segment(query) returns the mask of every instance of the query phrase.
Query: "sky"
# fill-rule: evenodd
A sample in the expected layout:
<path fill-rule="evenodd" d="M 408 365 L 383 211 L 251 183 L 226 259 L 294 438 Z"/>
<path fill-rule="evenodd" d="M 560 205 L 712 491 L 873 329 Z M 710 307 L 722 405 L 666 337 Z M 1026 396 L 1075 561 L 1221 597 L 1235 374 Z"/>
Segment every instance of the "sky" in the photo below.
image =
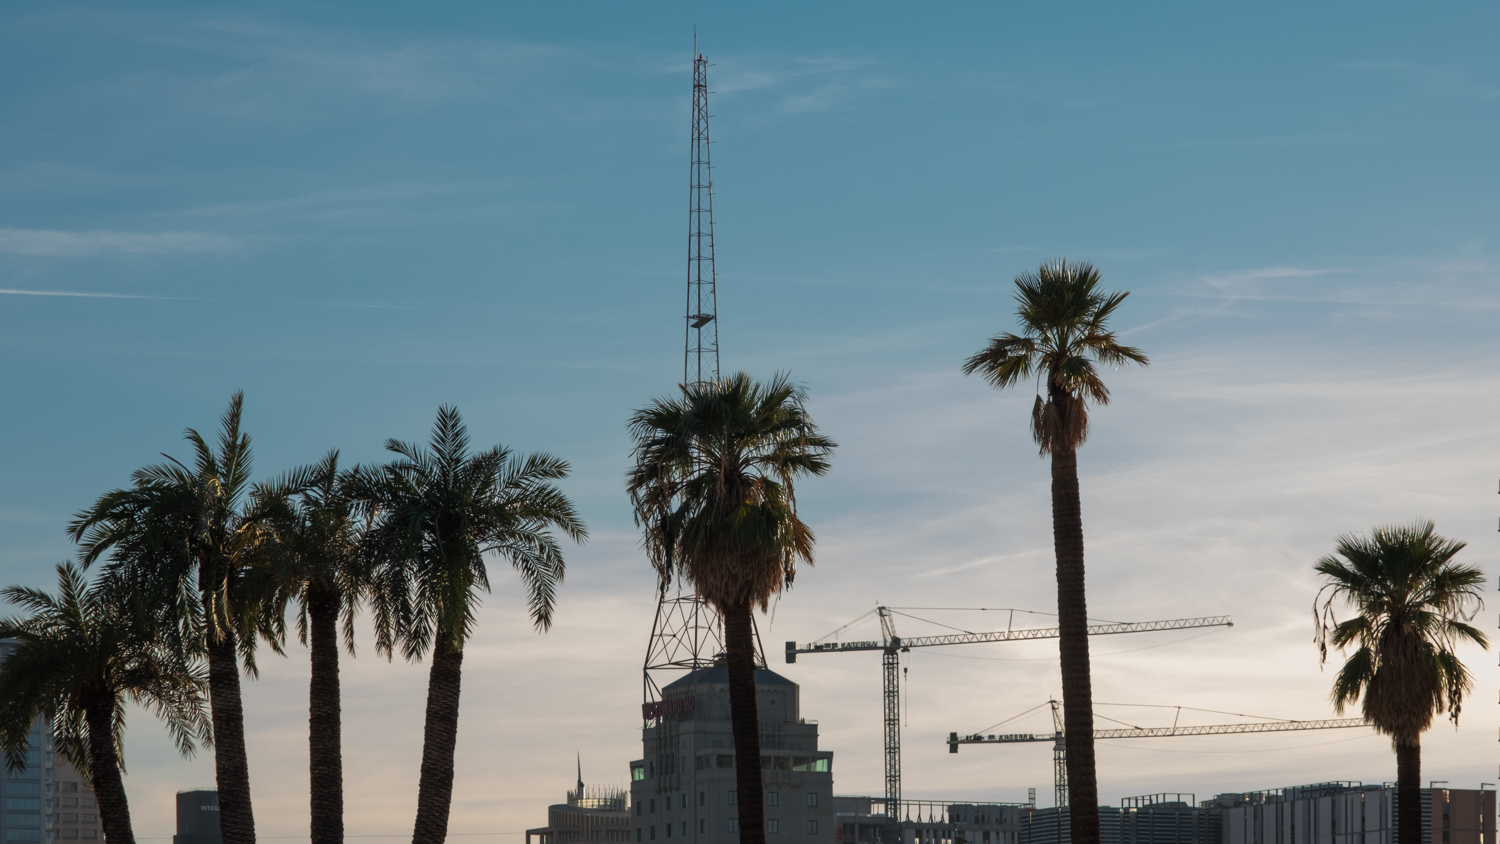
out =
<path fill-rule="evenodd" d="M 383 461 L 385 439 L 424 440 L 440 404 L 457 405 L 478 442 L 558 455 L 573 466 L 565 483 L 592 535 L 573 548 L 553 630 L 533 632 L 515 579 L 500 560 L 467 656 L 451 831 L 475 842 L 516 842 L 572 784 L 577 753 L 588 783 L 624 783 L 639 745 L 640 667 L 655 601 L 623 489 L 629 412 L 674 389 L 681 372 L 693 31 L 710 70 L 722 368 L 763 377 L 785 370 L 808 389 L 811 414 L 839 446 L 830 475 L 798 486 L 803 514 L 819 535 L 816 562 L 758 623 L 775 669 L 801 684 L 803 716 L 818 720 L 840 795 L 881 792 L 879 655 L 811 656 L 784 666 L 779 642 L 815 640 L 878 605 L 1055 611 L 1047 466 L 1029 437 L 1027 388 L 998 393 L 958 369 L 991 336 L 1015 328 L 1012 278 L 1055 256 L 1095 263 L 1110 288 L 1131 291 L 1114 325 L 1152 364 L 1116 372 L 1079 459 L 1092 617 L 1127 621 L 1230 614 L 1234 628 L 1095 639 L 1096 712 L 1133 725 L 1200 722 L 1333 716 L 1312 635 L 1313 565 L 1344 534 L 1431 518 L 1495 584 L 1500 263 L 1500 74 L 1494 5 L 1298 4 L 728 4 L 62 3 L 0 8 L 0 477 L 0 581 L 47 588 L 73 551 L 63 532 L 70 516 L 162 454 L 184 455 L 183 428 L 213 429 L 232 392 L 241 389 L 263 479 L 339 448 L 345 463 Z M 1052 643 L 921 649 L 907 655 L 904 793 L 918 799 L 1051 800 L 1047 745 L 945 748 L 948 732 L 979 732 L 1061 693 Z M 1365 730 L 1100 743 L 1101 799 L 1159 792 L 1213 794 L 1331 780 L 1393 781 L 1390 742 Z M 350 840 L 408 835 L 414 811 L 426 667 L 378 658 L 365 634 L 343 670 L 347 826 Z M 263 839 L 307 835 L 306 650 L 293 642 L 244 687 L 254 803 Z M 1440 720 L 1424 738 L 1424 778 L 1467 788 L 1499 779 L 1496 655 L 1464 649 L 1477 684 L 1457 727 Z M 127 785 L 139 839 L 171 836 L 175 790 L 212 784 L 211 759 L 180 760 L 148 713 L 133 711 L 126 739 Z M 911 611 L 969 631 L 1002 626 L 997 612 Z M 1040 711 L 1005 728 L 1049 729 Z M 944 629 L 901 618 L 903 636 Z M 1476 622 L 1493 633 L 1494 602 Z"/>

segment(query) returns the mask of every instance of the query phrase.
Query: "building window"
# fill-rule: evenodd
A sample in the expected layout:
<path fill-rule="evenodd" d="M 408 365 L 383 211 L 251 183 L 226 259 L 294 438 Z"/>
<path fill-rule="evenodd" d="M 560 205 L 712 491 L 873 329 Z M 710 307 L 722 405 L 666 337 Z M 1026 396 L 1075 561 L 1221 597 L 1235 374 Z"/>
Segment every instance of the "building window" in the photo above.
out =
<path fill-rule="evenodd" d="M 18 829 L 12 828 L 6 830 L 6 840 L 11 841 L 40 841 L 40 829 Z"/>
<path fill-rule="evenodd" d="M 636 839 L 637 843 L 642 842 L 642 836 L 643 832 L 642 828 L 636 828 Z"/>
<path fill-rule="evenodd" d="M 672 837 L 673 827 L 672 823 L 668 823 L 664 825 L 664 836 L 669 839 Z"/>
<path fill-rule="evenodd" d="M 818 835 L 818 820 L 807 820 L 807 834 L 812 835 Z"/>
<path fill-rule="evenodd" d="M 699 826 L 699 834 L 706 834 L 706 819 L 700 819 Z M 1480 843 L 1483 844 L 1483 842 Z"/>
<path fill-rule="evenodd" d="M 716 765 L 718 768 L 725 769 L 734 767 L 734 757 L 731 755 L 721 755 L 716 756 Z"/>
<path fill-rule="evenodd" d="M 61 829 L 59 832 L 59 837 L 63 839 L 76 839 L 78 834 L 78 829 Z"/>
<path fill-rule="evenodd" d="M 645 768 L 643 763 L 641 764 L 632 764 L 631 769 L 631 777 L 632 781 L 639 781 L 645 779 Z"/>
<path fill-rule="evenodd" d="M 78 823 L 78 817 L 77 813 L 62 813 L 59 817 L 60 821 L 66 823 Z"/>
<path fill-rule="evenodd" d="M 683 836 L 688 836 L 688 821 L 682 821 L 682 827 L 681 832 Z"/>
<path fill-rule="evenodd" d="M 644 806 L 643 802 L 637 800 L 636 805 L 637 812 L 636 812 L 638 816 L 642 814 Z"/>
<path fill-rule="evenodd" d="M 97 839 L 97 830 L 93 829 L 82 830 L 82 839 Z"/>
<path fill-rule="evenodd" d="M 672 807 L 672 799 L 670 795 L 669 795 L 664 798 L 664 811 L 670 811 Z"/>
<path fill-rule="evenodd" d="M 818 800 L 818 794 L 815 792 L 808 792 L 806 795 L 806 805 L 809 807 L 816 807 L 819 805 Z"/>
<path fill-rule="evenodd" d="M 71 792 L 76 793 L 78 790 L 78 782 L 68 782 L 64 781 L 59 783 L 60 789 L 62 792 L 67 793 Z"/>
<path fill-rule="evenodd" d="M 97 823 L 96 814 L 86 813 L 81 815 L 81 822 L 88 824 Z"/>
<path fill-rule="evenodd" d="M 728 790 L 728 805 L 733 806 L 737 805 L 737 790 Z"/>
<path fill-rule="evenodd" d="M 767 819 L 767 834 L 779 834 L 779 820 L 775 819 Z"/>
<path fill-rule="evenodd" d="M 704 754 L 696 757 L 695 766 L 697 770 L 703 770 L 713 767 L 715 757 L 711 754 Z"/>
<path fill-rule="evenodd" d="M 699 800 L 699 806 L 706 806 L 706 791 L 700 791 Z"/>
<path fill-rule="evenodd" d="M 733 833 L 739 832 L 737 818 L 730 818 L 728 821 L 728 832 Z"/>
<path fill-rule="evenodd" d="M 91 796 L 86 796 L 81 798 L 81 806 L 84 808 L 95 808 L 96 806 L 95 799 Z"/>
<path fill-rule="evenodd" d="M 654 798 L 650 800 L 650 806 L 649 811 L 652 813 L 656 813 L 656 801 Z"/>
<path fill-rule="evenodd" d="M 39 798 L 25 798 L 7 797 L 5 801 L 5 809 L 12 811 L 24 811 L 39 812 L 41 807 Z"/>
<path fill-rule="evenodd" d="M 650 828 L 650 840 L 656 840 L 656 828 L 653 824 Z"/>

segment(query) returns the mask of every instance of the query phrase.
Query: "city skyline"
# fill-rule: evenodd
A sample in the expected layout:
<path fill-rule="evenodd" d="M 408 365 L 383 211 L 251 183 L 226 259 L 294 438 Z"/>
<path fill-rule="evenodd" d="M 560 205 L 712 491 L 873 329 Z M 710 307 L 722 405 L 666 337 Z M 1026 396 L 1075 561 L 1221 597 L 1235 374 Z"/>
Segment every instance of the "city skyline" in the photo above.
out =
<path fill-rule="evenodd" d="M 163 453 L 184 456 L 183 427 L 211 430 L 234 389 L 243 389 L 261 478 L 341 449 L 345 463 L 382 461 L 384 439 L 425 440 L 438 404 L 458 405 L 478 444 L 552 453 L 574 464 L 566 484 L 592 534 L 569 558 L 553 631 L 534 634 L 508 570 L 498 567 L 468 654 L 452 833 L 524 831 L 573 780 L 576 751 L 587 782 L 625 783 L 639 751 L 640 676 L 655 588 L 624 498 L 628 412 L 673 389 L 681 370 L 692 29 L 710 63 L 722 372 L 790 373 L 809 388 L 811 415 L 840 444 L 831 476 L 798 486 L 799 504 L 819 535 L 818 561 L 759 623 L 772 669 L 798 682 L 841 794 L 881 793 L 879 656 L 812 657 L 781 665 L 781 642 L 815 640 L 877 605 L 1055 608 L 1046 468 L 1027 432 L 1030 394 L 999 395 L 958 367 L 992 335 L 1015 328 L 1010 279 L 1053 256 L 1094 262 L 1109 288 L 1132 291 L 1114 325 L 1153 362 L 1106 376 L 1114 395 L 1079 456 L 1093 616 L 1124 621 L 1230 614 L 1230 630 L 1094 640 L 1095 701 L 1195 707 L 1300 720 L 1333 716 L 1312 638 L 1313 564 L 1344 533 L 1429 517 L 1493 578 L 1500 456 L 1491 428 L 1500 408 L 1494 140 L 1500 116 L 1500 64 L 1487 43 L 1500 15 L 1482 5 L 1407 13 L 1347 7 L 1009 9 L 826 5 L 515 8 L 74 3 L 0 11 L 0 66 L 10 81 L 0 128 L 0 378 L 9 399 L 0 464 L 0 580 L 51 589 L 71 515 Z M 1016 801 L 1051 792 L 1050 747 L 945 748 L 948 732 L 974 732 L 1059 694 L 1054 644 L 1038 643 L 910 653 L 904 765 L 908 796 Z M 1100 796 L 1272 788 L 1328 779 L 1395 780 L 1389 741 L 1367 732 L 1099 743 Z M 343 661 L 348 838 L 410 831 L 426 667 L 378 659 L 362 626 L 359 657 Z M 244 686 L 257 820 L 266 839 L 306 833 L 306 649 L 292 644 Z M 127 785 L 140 839 L 170 837 L 174 792 L 213 783 L 211 756 L 181 762 L 148 714 L 134 710 L 126 737 Z M 1464 650 L 1477 683 L 1458 730 L 1441 721 L 1424 738 L 1424 777 L 1467 787 L 1496 780 L 1496 656 Z M 953 615 L 965 630 L 1003 628 L 996 613 Z M 1492 632 L 1495 602 L 1477 620 Z"/>

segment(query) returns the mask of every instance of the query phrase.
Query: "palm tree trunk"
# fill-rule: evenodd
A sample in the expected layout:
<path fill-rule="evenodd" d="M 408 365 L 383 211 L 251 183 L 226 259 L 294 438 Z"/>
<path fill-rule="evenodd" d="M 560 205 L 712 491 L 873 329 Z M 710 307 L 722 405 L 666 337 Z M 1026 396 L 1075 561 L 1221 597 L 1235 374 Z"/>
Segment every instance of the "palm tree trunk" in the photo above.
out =
<path fill-rule="evenodd" d="M 135 844 L 127 797 L 121 775 L 114 738 L 114 704 L 112 695 L 104 694 L 86 704 L 84 713 L 89 733 L 89 761 L 91 772 L 91 783 L 97 799 L 100 818 L 106 840 L 111 844 Z"/>
<path fill-rule="evenodd" d="M 1397 799 L 1398 809 L 1397 832 L 1397 844 L 1422 844 L 1421 819 L 1422 811 L 1420 735 L 1411 737 L 1409 743 L 1399 740 L 1394 743 L 1397 760 Z"/>
<path fill-rule="evenodd" d="M 412 844 L 441 844 L 445 841 L 451 804 L 455 752 L 460 700 L 462 651 L 441 643 L 444 637 L 439 633 L 440 642 L 433 650 L 425 717 L 423 754 L 421 763 L 417 811 Z"/>
<path fill-rule="evenodd" d="M 344 833 L 342 789 L 340 686 L 337 623 L 341 600 L 336 589 L 309 589 L 308 612 L 310 625 L 311 677 L 309 690 L 310 844 L 343 844 Z"/>
<path fill-rule="evenodd" d="M 755 648 L 753 639 L 752 610 L 750 603 L 746 601 L 722 608 L 724 628 L 733 739 L 735 754 L 739 844 L 765 844 L 764 807 L 757 697 L 755 679 Z"/>
<path fill-rule="evenodd" d="M 1100 844 L 1100 833 L 1093 735 L 1092 696 L 1087 620 L 1083 537 L 1076 454 L 1074 449 L 1054 449 L 1051 462 L 1052 500 L 1058 596 L 1059 638 L 1064 714 L 1064 724 L 1071 839 L 1072 844 Z"/>
<path fill-rule="evenodd" d="M 216 642 L 211 640 L 206 647 L 209 672 L 209 699 L 214 738 L 215 771 L 220 809 L 220 826 L 224 844 L 255 844 L 256 838 L 251 799 L 238 659 L 235 634 L 231 631 L 223 631 Z"/>

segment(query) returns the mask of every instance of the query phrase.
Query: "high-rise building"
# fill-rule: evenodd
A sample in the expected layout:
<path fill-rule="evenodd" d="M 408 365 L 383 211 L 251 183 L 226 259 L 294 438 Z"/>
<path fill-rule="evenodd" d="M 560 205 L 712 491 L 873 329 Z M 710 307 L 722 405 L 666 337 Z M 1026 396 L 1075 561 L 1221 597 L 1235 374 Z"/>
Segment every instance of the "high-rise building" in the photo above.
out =
<path fill-rule="evenodd" d="M 633 841 L 642 843 L 671 841 L 695 844 L 733 844 L 738 841 L 738 807 L 727 667 L 719 665 L 693 671 L 662 688 L 660 701 L 644 704 L 643 758 L 631 763 L 630 809 Z M 827 844 L 835 839 L 831 752 L 818 750 L 818 725 L 801 717 L 798 684 L 769 670 L 755 670 L 767 841 L 791 844 Z"/>

